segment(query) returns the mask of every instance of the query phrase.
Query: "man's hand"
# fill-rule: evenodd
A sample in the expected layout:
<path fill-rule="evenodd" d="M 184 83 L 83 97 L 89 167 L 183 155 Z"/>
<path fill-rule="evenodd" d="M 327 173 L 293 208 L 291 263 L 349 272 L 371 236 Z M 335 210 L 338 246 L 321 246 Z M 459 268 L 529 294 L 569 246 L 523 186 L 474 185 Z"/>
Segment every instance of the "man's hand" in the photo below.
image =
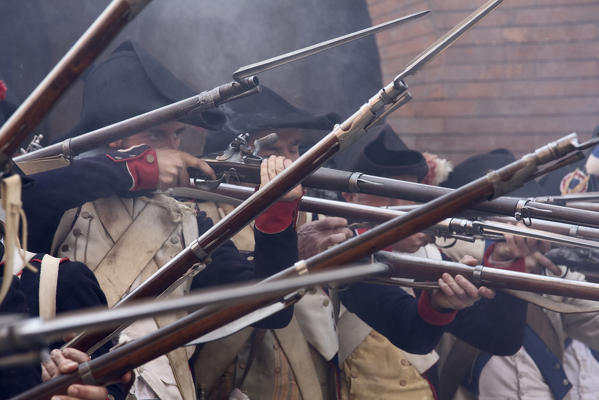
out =
<path fill-rule="evenodd" d="M 456 275 L 455 279 L 447 273 L 444 273 L 438 281 L 439 289 L 434 291 L 431 296 L 431 303 L 435 309 L 440 310 L 447 309 L 460 310 L 473 305 L 477 301 L 482 297 L 490 299 L 495 298 L 495 292 L 487 287 L 482 286 L 478 288 L 473 284 L 461 275 Z M 475 258 L 467 255 L 460 260 L 461 263 L 474 266 L 477 262 Z"/>
<path fill-rule="evenodd" d="M 321 252 L 336 244 L 340 243 L 353 236 L 352 232 L 347 226 L 348 224 L 346 219 L 337 217 L 328 217 L 323 219 L 307 223 L 297 229 L 299 257 L 301 259 L 305 259 Z"/>
<path fill-rule="evenodd" d="M 505 242 L 499 242 L 495 244 L 493 251 L 489 258 L 494 261 L 507 261 L 518 258 L 524 257 L 527 272 L 534 273 L 542 273 L 544 268 L 548 269 L 555 275 L 561 275 L 561 270 L 543 254 L 551 248 L 550 242 L 540 240 L 515 236 L 507 234 L 505 236 Z"/>
<path fill-rule="evenodd" d="M 406 253 L 413 253 L 417 251 L 421 247 L 434 242 L 434 239 L 430 236 L 424 233 L 416 233 L 392 245 L 392 250 L 394 251 Z"/>
<path fill-rule="evenodd" d="M 260 172 L 261 180 L 260 189 L 273 179 L 286 168 L 293 163 L 292 161 L 281 156 L 270 155 L 271 156 L 263 160 L 260 167 Z M 301 185 L 298 185 L 289 192 L 284 195 L 280 200 L 289 202 L 301 198 L 303 194 L 303 190 Z"/>
<path fill-rule="evenodd" d="M 159 171 L 158 185 L 158 189 L 165 189 L 180 186 L 189 186 L 190 182 L 188 168 L 195 168 L 200 170 L 211 179 L 216 179 L 215 173 L 207 163 L 200 159 L 182 151 L 171 149 L 165 149 L 157 148 L 156 153 Z"/>
<path fill-rule="evenodd" d="M 67 374 L 75 371 L 81 363 L 88 361 L 90 358 L 88 354 L 72 348 L 66 348 L 64 349 L 54 349 L 50 354 L 50 358 L 42 362 L 42 380 L 46 381 L 60 374 Z M 67 391 L 67 395 L 53 396 L 51 400 L 105 400 L 107 396 L 107 389 L 102 386 L 83 385 L 79 384 L 73 384 L 68 387 Z M 131 373 L 126 373 L 122 379 L 123 383 L 131 381 Z"/>

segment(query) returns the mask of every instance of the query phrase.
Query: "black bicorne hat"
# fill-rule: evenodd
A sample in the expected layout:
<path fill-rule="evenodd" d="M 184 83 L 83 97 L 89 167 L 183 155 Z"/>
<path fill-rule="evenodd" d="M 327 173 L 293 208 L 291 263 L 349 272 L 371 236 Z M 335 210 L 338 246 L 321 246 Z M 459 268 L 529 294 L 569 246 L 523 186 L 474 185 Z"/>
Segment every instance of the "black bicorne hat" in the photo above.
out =
<path fill-rule="evenodd" d="M 86 74 L 82 109 L 79 123 L 63 139 L 98 129 L 103 127 L 173 103 L 192 96 L 198 93 L 176 77 L 157 60 L 134 42 L 126 41 L 116 48 L 109 58 L 96 66 Z M 219 129 L 225 123 L 225 115 L 221 110 L 216 109 L 201 112 L 192 110 L 178 121 L 213 130 Z"/>
<path fill-rule="evenodd" d="M 379 132 L 368 131 L 366 135 L 377 134 L 374 140 L 364 146 L 362 151 L 358 154 L 353 163 L 349 164 L 351 170 L 377 176 L 390 177 L 404 175 L 412 175 L 417 177 L 419 182 L 428 174 L 428 167 L 425 159 L 420 152 L 413 150 L 409 150 L 401 140 L 397 136 L 389 125 L 385 124 L 372 129 Z"/>
<path fill-rule="evenodd" d="M 230 102 L 224 108 L 227 115 L 226 129 L 234 133 L 243 133 L 248 132 L 253 133 L 272 129 L 293 128 L 313 130 L 331 130 L 335 123 L 339 122 L 339 117 L 333 113 L 318 115 L 313 114 L 305 110 L 297 108 L 271 89 L 262 85 L 260 93 Z"/>
<path fill-rule="evenodd" d="M 456 166 L 454 168 L 447 180 L 439 185 L 450 188 L 458 188 L 485 175 L 490 171 L 499 169 L 516 160 L 515 156 L 508 149 L 498 149 L 485 153 L 479 154 L 472 156 Z M 506 194 L 507 196 L 524 197 L 534 197 L 543 196 L 546 194 L 542 186 L 537 181 L 533 180 L 526 183 L 522 186 Z"/>
<path fill-rule="evenodd" d="M 207 153 L 219 151 L 225 148 L 232 139 L 239 134 L 248 132 L 253 133 L 271 130 L 275 133 L 277 129 L 292 128 L 313 131 L 330 131 L 340 120 L 339 116 L 334 113 L 316 115 L 294 106 L 273 90 L 261 84 L 260 93 L 246 97 L 224 104 L 222 107 L 227 117 L 227 121 L 219 134 L 207 136 L 204 152 Z M 316 139 L 312 135 L 308 140 Z"/>
<path fill-rule="evenodd" d="M 14 112 L 17 108 L 15 105 L 5 100 L 1 101 L 0 102 L 0 126 L 2 126 L 9 118 Z"/>

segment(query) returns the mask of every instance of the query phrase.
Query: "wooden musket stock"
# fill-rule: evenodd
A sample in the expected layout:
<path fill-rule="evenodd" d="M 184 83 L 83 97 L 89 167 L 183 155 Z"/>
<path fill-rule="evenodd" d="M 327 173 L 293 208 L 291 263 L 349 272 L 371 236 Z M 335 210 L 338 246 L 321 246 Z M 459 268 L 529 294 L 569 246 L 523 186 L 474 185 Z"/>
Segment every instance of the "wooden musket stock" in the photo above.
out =
<path fill-rule="evenodd" d="M 470 237 L 482 235 L 488 237 L 487 233 L 492 234 L 493 238 L 498 234 L 509 233 L 572 246 L 596 249 L 599 245 L 599 229 L 575 226 L 556 222 L 542 221 L 534 221 L 534 228 L 528 227 L 520 227 L 516 229 L 512 223 L 516 220 L 506 217 L 495 217 L 485 221 L 472 221 L 460 218 L 449 218 L 426 230 L 431 236 L 450 237 L 454 234 L 459 236 Z M 405 214 L 408 211 L 403 211 L 311 197 L 303 196 L 299 205 L 300 211 L 346 218 L 353 221 L 379 223 L 387 221 L 395 217 Z M 248 198 L 253 192 L 253 188 L 226 184 L 222 184 L 213 192 L 230 198 L 242 200 Z M 511 232 L 514 228 L 518 232 Z"/>
<path fill-rule="evenodd" d="M 301 183 L 306 187 L 343 192 L 357 192 L 387 197 L 398 198 L 423 203 L 437 198 L 454 190 L 447 188 L 358 173 L 326 168 L 319 168 Z M 590 227 L 599 228 L 599 206 L 587 203 L 569 203 L 568 207 L 507 196 L 503 196 L 472 206 L 472 210 L 488 213 L 510 216 L 518 215 L 518 219 L 540 219 Z M 259 183 L 259 166 L 254 164 L 243 164 L 212 159 L 207 159 L 208 164 L 218 173 L 235 170 L 234 176 L 239 178 L 240 182 Z"/>
<path fill-rule="evenodd" d="M 511 187 L 510 180 L 517 179 L 520 186 L 529 177 L 536 172 L 536 166 L 568 153 L 577 145 L 575 137 L 567 136 L 561 140 L 544 147 L 503 168 L 460 188 L 378 226 L 361 235 L 348 240 L 308 259 L 299 261 L 293 266 L 267 279 L 269 281 L 298 276 L 306 273 L 326 270 L 335 266 L 347 264 L 380 250 L 445 218 L 480 201 L 491 198 L 506 183 Z M 217 328 L 261 307 L 277 301 L 278 297 L 256 301 L 245 302 L 229 308 L 224 312 L 215 307 L 205 307 L 176 322 L 141 339 L 119 348 L 112 352 L 116 360 L 109 363 L 105 361 L 108 357 L 101 357 L 84 364 L 79 374 L 60 376 L 23 394 L 14 399 L 30 399 L 47 398 L 49 393 L 59 393 L 75 382 L 94 382 L 105 383 L 111 380 L 117 380 L 121 374 L 151 359 L 157 354 L 163 354 L 195 338 L 204 333 Z M 483 283 L 482 271 L 461 266 L 458 273 L 454 268 L 454 274 L 461 273 L 479 283 Z M 506 285 L 512 284 L 517 286 L 519 281 L 511 277 L 503 277 Z M 556 290 L 560 287 L 550 282 L 547 289 Z M 418 272 L 419 268 L 412 266 L 412 274 Z M 405 274 L 410 274 L 409 270 L 404 265 Z"/>
<path fill-rule="evenodd" d="M 25 154 L 12 158 L 16 163 L 40 158 L 62 155 L 69 158 L 98 147 L 140 132 L 152 127 L 180 118 L 192 111 L 202 111 L 215 108 L 219 105 L 248 94 L 254 94 L 259 83 L 257 77 L 249 77 L 238 82 L 236 81 L 221 85 L 210 90 L 134 117 L 98 129 Z"/>
<path fill-rule="evenodd" d="M 396 102 L 411 98 L 405 85 L 398 85 L 393 81 L 374 96 L 356 112 L 341 124 L 336 126 L 332 131 L 274 179 L 251 196 L 224 218 L 208 230 L 150 277 L 118 302 L 117 306 L 136 299 L 158 295 L 166 290 L 181 277 L 187 273 L 191 266 L 198 263 L 207 262 L 212 252 L 299 183 L 338 151 L 346 146 L 367 130 L 378 115 L 384 111 L 386 106 L 392 105 Z M 86 335 L 84 332 L 68 344 L 70 346 L 86 351 L 107 335 L 102 333 Z"/>
<path fill-rule="evenodd" d="M 599 301 L 599 284 L 583 281 L 578 281 L 532 274 L 489 267 L 479 265 L 474 267 L 454 262 L 435 260 L 382 251 L 375 256 L 376 261 L 387 264 L 390 268 L 390 274 L 398 277 L 409 278 L 421 281 L 437 281 L 443 273 L 448 273 L 453 276 L 461 275 L 478 286 L 486 286 L 490 288 L 519 290 L 568 297 Z"/>
<path fill-rule="evenodd" d="M 34 90 L 0 129 L 0 152 L 6 157 L 10 157 L 28 135 L 38 124 L 59 98 L 74 81 L 107 46 L 129 21 L 133 18 L 148 4 L 150 0 L 113 0 L 104 11 Z"/>
<path fill-rule="evenodd" d="M 293 266 L 265 280 L 265 282 L 302 275 L 306 273 L 323 271 L 341 265 L 348 264 L 384 248 L 441 220 L 477 202 L 490 198 L 505 185 L 521 185 L 526 179 L 536 172 L 537 166 L 563 156 L 577 147 L 576 135 L 570 135 L 538 150 L 509 165 L 407 213 L 384 223 L 361 235 L 348 240 L 308 259 L 299 261 Z M 80 367 L 80 374 L 60 376 L 27 392 L 16 399 L 31 399 L 46 398 L 48 392 L 58 393 L 74 382 L 95 383 L 104 383 L 111 379 L 116 380 L 123 373 L 154 358 L 156 354 L 163 354 L 209 331 L 217 328 L 261 307 L 270 304 L 278 299 L 274 297 L 253 302 L 244 302 L 228 309 L 225 313 L 214 307 L 205 307 L 174 323 L 139 340 L 114 350 L 116 360 L 109 363 L 102 357 L 92 360 Z M 38 397 L 33 397 L 33 392 L 38 393 Z"/>

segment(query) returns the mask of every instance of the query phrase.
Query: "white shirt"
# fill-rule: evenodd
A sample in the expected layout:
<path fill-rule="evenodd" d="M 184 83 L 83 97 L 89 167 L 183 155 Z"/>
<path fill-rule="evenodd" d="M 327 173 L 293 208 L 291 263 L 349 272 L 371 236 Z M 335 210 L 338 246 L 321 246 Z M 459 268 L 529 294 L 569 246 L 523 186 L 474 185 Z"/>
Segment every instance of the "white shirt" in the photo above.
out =
<path fill-rule="evenodd" d="M 564 370 L 573 387 L 569 394 L 571 400 L 595 400 L 599 398 L 599 363 L 592 354 L 590 350 L 586 345 L 579 341 L 575 340 L 566 348 L 564 354 Z"/>
<path fill-rule="evenodd" d="M 511 356 L 492 356 L 481 372 L 479 383 L 479 400 L 549 400 L 554 398 L 549 388 L 545 383 L 540 371 L 533 360 L 522 346 L 517 353 Z"/>

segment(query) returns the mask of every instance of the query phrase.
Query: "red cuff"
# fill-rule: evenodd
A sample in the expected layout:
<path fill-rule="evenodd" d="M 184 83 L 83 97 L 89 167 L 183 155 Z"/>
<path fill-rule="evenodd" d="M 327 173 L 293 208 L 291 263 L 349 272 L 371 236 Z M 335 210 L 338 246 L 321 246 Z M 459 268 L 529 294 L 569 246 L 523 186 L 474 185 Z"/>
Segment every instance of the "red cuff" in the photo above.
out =
<path fill-rule="evenodd" d="M 525 272 L 525 259 L 522 257 L 514 259 L 509 265 L 503 265 L 495 264 L 490 261 L 490 258 L 494 250 L 496 243 L 492 243 L 486 250 L 484 254 L 483 261 L 483 265 L 489 267 L 510 270 L 518 272 Z"/>
<path fill-rule="evenodd" d="M 453 321 L 457 313 L 456 309 L 448 312 L 440 312 L 434 309 L 431 303 L 431 294 L 429 290 L 424 290 L 419 297 L 418 302 L 418 312 L 421 318 L 426 322 L 431 325 L 439 326 L 443 326 L 447 325 Z"/>
<path fill-rule="evenodd" d="M 280 233 L 289 227 L 296 220 L 300 199 L 288 202 L 282 201 L 277 202 L 257 217 L 255 221 L 255 227 L 261 232 L 269 234 Z"/>
<path fill-rule="evenodd" d="M 106 154 L 107 157 L 116 163 L 124 162 L 132 180 L 132 183 L 129 191 L 152 190 L 157 188 L 159 173 L 159 169 L 155 150 L 146 146 L 138 147 L 123 151 L 123 154 Z"/>

